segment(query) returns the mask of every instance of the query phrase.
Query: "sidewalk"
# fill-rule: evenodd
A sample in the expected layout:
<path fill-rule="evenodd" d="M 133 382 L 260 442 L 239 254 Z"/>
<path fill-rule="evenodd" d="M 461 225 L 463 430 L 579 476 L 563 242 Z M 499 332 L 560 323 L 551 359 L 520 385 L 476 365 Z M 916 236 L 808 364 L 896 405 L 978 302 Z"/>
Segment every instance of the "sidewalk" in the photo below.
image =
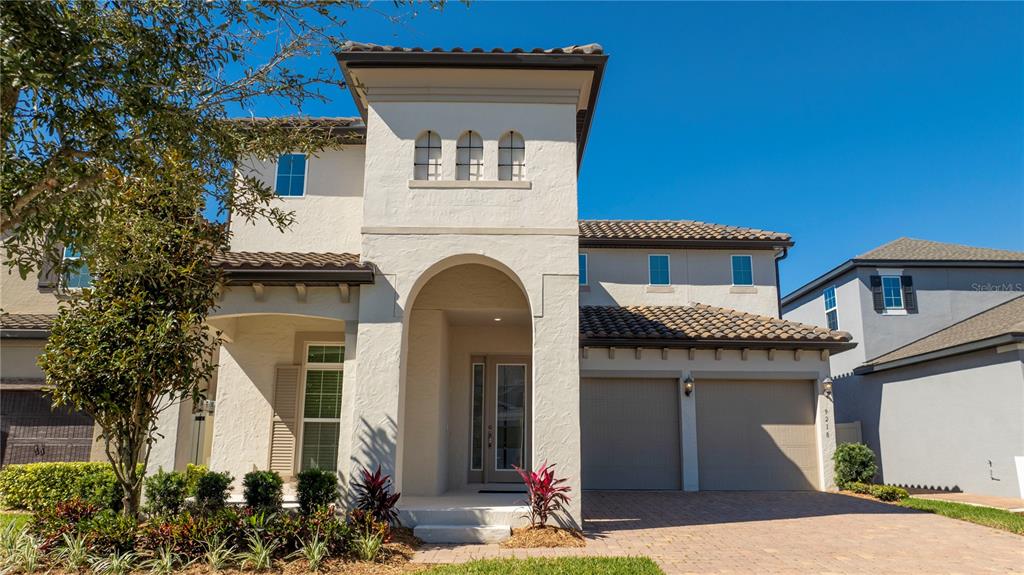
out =
<path fill-rule="evenodd" d="M 953 502 L 980 506 L 997 508 L 1019 513 L 1024 513 L 1024 499 L 981 495 L 966 493 L 927 493 L 923 494 L 913 494 L 912 496 L 918 498 Z"/>

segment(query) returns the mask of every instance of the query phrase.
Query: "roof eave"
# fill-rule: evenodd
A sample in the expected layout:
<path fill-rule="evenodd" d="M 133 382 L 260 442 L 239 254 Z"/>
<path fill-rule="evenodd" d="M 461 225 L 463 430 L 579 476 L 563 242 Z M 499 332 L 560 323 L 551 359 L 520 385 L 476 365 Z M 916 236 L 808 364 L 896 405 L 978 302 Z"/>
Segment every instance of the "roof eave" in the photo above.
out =
<path fill-rule="evenodd" d="M 44 340 L 48 338 L 50 333 L 50 329 L 14 329 L 4 328 L 0 330 L 0 338 L 5 339 L 9 339 Z"/>
<path fill-rule="evenodd" d="M 788 248 L 794 246 L 794 242 L 790 240 L 709 240 L 687 239 L 673 239 L 615 238 L 581 238 L 579 240 L 579 247 L 608 248 L 672 248 L 681 249 L 685 248 L 708 249 L 767 249 Z"/>
<path fill-rule="evenodd" d="M 336 269 L 328 270 L 318 269 L 314 270 L 292 269 L 266 269 L 255 268 L 251 269 L 229 269 L 224 271 L 225 285 L 251 285 L 257 283 L 268 285 L 294 285 L 298 284 L 313 285 L 334 285 L 338 284 L 361 285 L 374 283 L 374 271 L 366 269 Z"/>
<path fill-rule="evenodd" d="M 580 169 L 598 99 L 605 66 L 609 57 L 605 54 L 563 54 L 516 52 L 401 52 L 337 51 L 335 55 L 349 90 L 363 119 L 367 121 L 367 110 L 359 95 L 352 89 L 354 85 L 351 68 L 484 68 L 519 69 L 585 70 L 593 73 L 585 118 L 577 146 L 577 171 Z"/>
<path fill-rule="evenodd" d="M 864 375 L 912 365 L 938 359 L 969 353 L 1003 345 L 1024 342 L 1024 333 L 1013 332 L 953 346 L 934 351 L 876 364 L 865 364 L 853 369 L 853 375 Z"/>
<path fill-rule="evenodd" d="M 980 268 L 990 267 L 997 268 L 1024 268 L 1024 261 L 990 260 L 918 260 L 896 259 L 860 259 L 854 258 L 844 262 L 838 266 L 798 288 L 782 298 L 782 305 L 787 306 L 801 297 L 857 267 L 882 267 L 886 266 Z"/>
<path fill-rule="evenodd" d="M 770 341 L 762 340 L 724 340 L 702 339 L 650 338 L 608 338 L 580 337 L 580 347 L 636 347 L 659 348 L 738 349 L 826 349 L 832 352 L 844 351 L 856 347 L 856 342 L 846 342 L 815 340 Z"/>

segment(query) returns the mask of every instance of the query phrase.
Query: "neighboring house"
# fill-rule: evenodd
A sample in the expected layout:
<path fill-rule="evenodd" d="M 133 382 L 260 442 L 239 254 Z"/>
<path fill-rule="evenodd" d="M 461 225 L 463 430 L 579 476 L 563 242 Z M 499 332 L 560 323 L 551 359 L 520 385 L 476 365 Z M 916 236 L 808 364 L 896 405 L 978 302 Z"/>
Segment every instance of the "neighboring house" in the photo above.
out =
<path fill-rule="evenodd" d="M 784 319 L 841 329 L 852 334 L 857 347 L 832 357 L 837 417 L 841 429 L 859 422 L 859 435 L 879 455 L 880 476 L 885 482 L 929 489 L 954 490 L 1024 498 L 1024 387 L 1019 338 L 1024 316 L 1024 253 L 901 238 L 846 262 L 782 299 Z"/>
<path fill-rule="evenodd" d="M 150 464 L 179 468 L 196 452 L 212 468 L 240 476 L 255 467 L 274 469 L 287 478 L 312 467 L 338 470 L 345 486 L 360 468 L 382 466 L 402 492 L 403 520 L 431 540 L 485 537 L 464 530 L 522 521 L 522 508 L 506 506 L 520 481 L 515 469 L 552 462 L 574 492 L 567 516 L 579 523 L 584 489 L 831 489 L 835 430 L 828 378 L 828 354 L 851 348 L 850 334 L 779 320 L 777 262 L 793 243 L 787 234 L 689 221 L 577 221 L 577 174 L 593 118 L 606 58 L 598 45 L 531 51 L 423 51 L 349 43 L 337 56 L 362 117 L 315 120 L 346 135 L 345 143 L 315 156 L 293 154 L 248 166 L 273 186 L 297 221 L 284 235 L 261 223 L 232 222 L 232 247 L 218 262 L 226 272 L 224 289 L 210 323 L 224 333 L 204 431 L 196 431 L 190 405 L 167 415 L 165 439 Z M 428 526 L 444 522 L 462 524 L 458 534 Z M 508 513 L 487 514 L 495 505 Z"/>

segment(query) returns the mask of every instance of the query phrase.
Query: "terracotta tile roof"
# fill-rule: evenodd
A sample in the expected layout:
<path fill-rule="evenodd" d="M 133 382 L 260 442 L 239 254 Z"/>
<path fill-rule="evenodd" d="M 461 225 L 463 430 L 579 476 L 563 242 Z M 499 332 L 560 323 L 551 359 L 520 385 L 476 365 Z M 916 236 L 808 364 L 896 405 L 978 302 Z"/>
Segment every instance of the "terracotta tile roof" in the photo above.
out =
<path fill-rule="evenodd" d="M 284 252 L 252 252 L 231 251 L 220 254 L 215 260 L 215 264 L 226 270 L 248 270 L 271 269 L 307 270 L 372 270 L 369 264 L 360 262 L 359 254 L 341 253 Z"/>
<path fill-rule="evenodd" d="M 984 340 L 1007 334 L 1024 334 L 1024 296 L 1021 296 L 994 307 L 881 356 L 868 361 L 865 365 L 878 365 L 934 352 L 961 345 Z"/>
<path fill-rule="evenodd" d="M 582 244 L 595 241 L 620 240 L 637 240 L 711 242 L 717 241 L 738 242 L 761 242 L 771 244 L 792 245 L 790 234 L 757 229 L 686 220 L 579 220 L 579 236 Z"/>
<path fill-rule="evenodd" d="M 426 52 L 439 53 L 512 53 L 547 54 L 592 54 L 599 55 L 604 53 L 603 48 L 600 44 L 593 43 L 582 45 L 574 45 L 558 48 L 538 48 L 526 49 L 517 47 L 507 50 L 500 48 L 485 49 L 478 47 L 466 48 L 456 47 L 449 49 L 437 47 L 426 49 L 419 47 L 403 47 L 351 41 L 347 41 L 339 48 L 340 52 L 377 52 L 400 53 Z"/>
<path fill-rule="evenodd" d="M 255 129 L 265 126 L 275 125 L 279 127 L 296 130 L 325 131 L 331 140 L 344 144 L 364 144 L 366 136 L 366 127 L 361 117 L 315 117 L 293 116 L 283 116 L 279 117 L 245 117 L 231 118 L 229 121 L 242 125 L 248 125 Z"/>
<path fill-rule="evenodd" d="M 697 304 L 690 306 L 581 306 L 580 311 L 580 338 L 586 340 L 630 340 L 715 342 L 800 344 L 814 345 L 847 344 L 851 339 L 850 334 L 765 316 L 760 316 L 729 309 Z"/>
<path fill-rule="evenodd" d="M 902 237 L 857 256 L 855 260 L 907 260 L 992 261 L 1019 261 L 1024 262 L 1024 252 L 986 248 Z"/>
<path fill-rule="evenodd" d="M 17 314 L 5 313 L 0 316 L 0 329 L 9 330 L 48 330 L 56 317 L 56 314 Z"/>

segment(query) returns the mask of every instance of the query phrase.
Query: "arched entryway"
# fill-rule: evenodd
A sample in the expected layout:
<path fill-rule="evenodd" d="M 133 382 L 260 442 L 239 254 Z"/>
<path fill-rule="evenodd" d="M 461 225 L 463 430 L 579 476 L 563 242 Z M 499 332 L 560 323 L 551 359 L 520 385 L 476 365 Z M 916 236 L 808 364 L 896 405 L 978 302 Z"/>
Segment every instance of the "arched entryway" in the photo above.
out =
<path fill-rule="evenodd" d="M 406 315 L 406 357 L 401 428 L 401 476 L 403 493 L 414 496 L 431 496 L 482 484 L 519 483 L 513 466 L 529 467 L 531 446 L 532 318 L 529 302 L 518 280 L 497 265 L 477 261 L 451 265 L 433 273 L 413 295 Z"/>

